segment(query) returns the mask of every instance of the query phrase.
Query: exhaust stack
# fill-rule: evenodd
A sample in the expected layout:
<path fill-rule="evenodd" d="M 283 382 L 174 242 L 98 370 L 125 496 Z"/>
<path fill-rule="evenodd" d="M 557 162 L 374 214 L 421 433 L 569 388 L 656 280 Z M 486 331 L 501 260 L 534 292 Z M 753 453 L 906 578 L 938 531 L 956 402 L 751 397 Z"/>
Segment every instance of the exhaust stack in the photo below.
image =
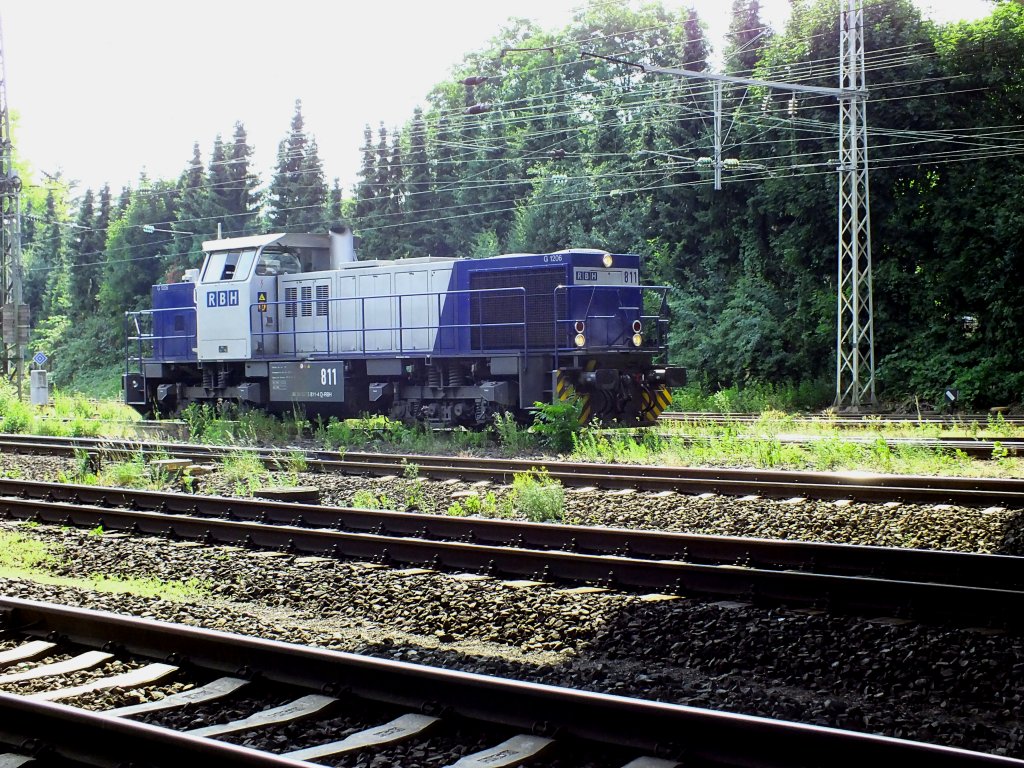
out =
<path fill-rule="evenodd" d="M 354 244 L 354 236 L 352 230 L 345 226 L 330 227 L 330 263 L 331 269 L 339 269 L 343 264 L 357 261 Z"/>

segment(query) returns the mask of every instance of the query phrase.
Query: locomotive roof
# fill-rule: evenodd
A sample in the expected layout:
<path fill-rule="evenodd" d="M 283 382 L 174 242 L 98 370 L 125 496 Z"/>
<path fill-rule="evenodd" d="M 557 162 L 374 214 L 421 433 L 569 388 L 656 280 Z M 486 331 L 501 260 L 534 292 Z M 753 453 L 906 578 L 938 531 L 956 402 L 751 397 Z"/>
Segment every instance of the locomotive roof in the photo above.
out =
<path fill-rule="evenodd" d="M 273 244 L 302 248 L 315 248 L 328 249 L 330 244 L 329 235 L 323 234 L 289 233 L 271 234 L 203 241 L 203 252 L 251 249 Z"/>

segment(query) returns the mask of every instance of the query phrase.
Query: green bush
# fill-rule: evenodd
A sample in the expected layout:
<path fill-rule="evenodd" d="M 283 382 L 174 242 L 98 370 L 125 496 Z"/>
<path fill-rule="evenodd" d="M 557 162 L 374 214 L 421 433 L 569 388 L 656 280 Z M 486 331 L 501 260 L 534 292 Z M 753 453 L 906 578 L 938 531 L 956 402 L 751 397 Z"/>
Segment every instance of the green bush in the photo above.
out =
<path fill-rule="evenodd" d="M 533 433 L 539 436 L 542 443 L 555 450 L 564 452 L 572 450 L 575 438 L 583 429 L 580 422 L 584 402 L 579 397 L 571 397 L 565 400 L 561 400 L 551 403 L 535 403 L 536 412 L 532 428 Z"/>

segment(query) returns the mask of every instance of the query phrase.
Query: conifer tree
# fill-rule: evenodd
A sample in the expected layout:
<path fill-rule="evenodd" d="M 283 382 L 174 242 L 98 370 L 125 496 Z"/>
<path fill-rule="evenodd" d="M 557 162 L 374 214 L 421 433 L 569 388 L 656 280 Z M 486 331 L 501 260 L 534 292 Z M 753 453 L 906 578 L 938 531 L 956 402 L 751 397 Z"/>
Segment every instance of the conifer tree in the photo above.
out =
<path fill-rule="evenodd" d="M 431 217 L 431 177 L 426 140 L 426 125 L 421 107 L 416 107 L 409 128 L 406 133 L 409 148 L 408 155 L 407 172 L 404 177 L 403 211 L 404 249 L 407 254 L 413 256 L 422 256 L 431 255 L 430 234 L 432 227 L 424 221 Z"/>
<path fill-rule="evenodd" d="M 356 199 L 356 207 L 355 214 L 360 225 L 367 224 L 374 211 L 373 202 L 376 196 L 374 186 L 376 175 L 376 156 L 373 144 L 373 132 L 368 122 L 364 127 L 364 143 L 361 148 L 362 154 L 362 161 L 358 175 L 358 179 L 355 191 Z"/>
<path fill-rule="evenodd" d="M 219 224 L 227 236 L 232 236 L 227 229 L 227 219 L 230 213 L 228 206 L 228 190 L 230 183 L 226 149 L 221 135 L 218 133 L 214 140 L 207 177 L 207 191 L 205 211 L 202 217 L 205 231 L 214 232 Z"/>
<path fill-rule="evenodd" d="M 343 217 L 342 207 L 343 203 L 343 194 L 340 185 L 340 181 L 338 177 L 334 177 L 329 193 L 328 200 L 327 219 L 330 226 L 334 226 L 342 221 Z"/>
<path fill-rule="evenodd" d="M 247 133 L 241 121 L 235 123 L 234 132 L 226 164 L 226 184 L 222 192 L 221 204 L 226 212 L 225 227 L 230 236 L 252 234 L 255 228 L 255 217 L 259 202 L 257 191 L 259 180 L 251 167 L 252 147 L 248 144 Z"/>
<path fill-rule="evenodd" d="M 62 262 L 63 236 L 58 207 L 58 197 L 54 187 L 50 187 L 47 192 L 43 214 L 43 221 L 31 248 L 27 250 L 24 261 L 23 290 L 24 301 L 29 307 L 34 322 L 44 316 L 44 307 L 46 303 L 47 286 L 51 272 L 60 268 Z"/>
<path fill-rule="evenodd" d="M 762 20 L 760 0 L 732 0 L 732 12 L 725 51 L 725 70 L 730 74 L 750 77 L 761 57 L 761 53 L 771 40 L 771 31 L 767 24 Z"/>
<path fill-rule="evenodd" d="M 204 238 L 201 231 L 206 225 L 205 217 L 210 207 L 209 201 L 210 193 L 204 172 L 199 144 L 195 142 L 193 149 L 193 156 L 178 182 L 177 224 L 174 229 L 184 232 L 192 232 L 192 235 L 174 235 L 174 241 L 169 251 L 168 267 L 174 271 L 173 280 L 178 278 L 177 271 L 200 265 L 202 257 L 201 243 Z"/>
<path fill-rule="evenodd" d="M 390 183 L 391 177 L 391 170 L 390 166 L 391 156 L 388 140 L 389 132 L 381 121 L 378 132 L 378 141 L 376 155 L 376 172 L 374 184 L 377 203 L 376 209 L 378 214 L 386 216 L 391 210 L 391 199 L 393 191 Z M 388 223 L 387 219 L 383 223 Z"/>
<path fill-rule="evenodd" d="M 296 100 L 296 107 L 288 136 L 279 145 L 277 166 L 269 189 L 270 217 L 271 226 L 278 231 L 301 231 L 322 228 L 327 195 L 322 166 L 315 140 L 311 140 L 306 136 L 301 108 L 301 100 Z"/>
<path fill-rule="evenodd" d="M 436 221 L 431 228 L 432 235 L 428 239 L 430 255 L 447 256 L 455 255 L 457 251 L 455 244 L 458 229 L 457 220 L 450 218 L 455 212 L 454 208 L 457 203 L 457 192 L 460 175 L 460 162 L 455 150 L 456 137 L 450 121 L 446 114 L 442 113 L 437 120 L 432 142 L 428 144 L 428 156 L 434 170 L 433 193 L 430 197 L 431 218 Z"/>
<path fill-rule="evenodd" d="M 88 189 L 83 198 L 77 218 L 77 238 L 70 257 L 70 314 L 73 320 L 84 319 L 94 313 L 99 286 L 103 256 L 103 248 L 106 237 L 106 225 L 110 212 L 110 192 L 108 184 L 101 189 L 98 209 L 93 191 Z"/>

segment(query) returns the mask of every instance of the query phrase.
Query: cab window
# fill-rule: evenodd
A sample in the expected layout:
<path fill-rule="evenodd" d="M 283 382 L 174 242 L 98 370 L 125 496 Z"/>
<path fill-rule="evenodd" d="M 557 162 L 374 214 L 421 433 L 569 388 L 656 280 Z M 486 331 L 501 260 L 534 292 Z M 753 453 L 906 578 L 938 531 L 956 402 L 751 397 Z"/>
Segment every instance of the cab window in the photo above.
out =
<path fill-rule="evenodd" d="M 302 273 L 302 267 L 298 258 L 292 253 L 285 251 L 270 251 L 264 250 L 260 255 L 256 267 L 256 274 L 270 276 Z"/>
<path fill-rule="evenodd" d="M 239 251 L 214 252 L 209 255 L 202 278 L 203 283 L 216 282 L 237 281 L 247 279 L 252 269 L 255 253 L 254 249 L 253 250 Z"/>

